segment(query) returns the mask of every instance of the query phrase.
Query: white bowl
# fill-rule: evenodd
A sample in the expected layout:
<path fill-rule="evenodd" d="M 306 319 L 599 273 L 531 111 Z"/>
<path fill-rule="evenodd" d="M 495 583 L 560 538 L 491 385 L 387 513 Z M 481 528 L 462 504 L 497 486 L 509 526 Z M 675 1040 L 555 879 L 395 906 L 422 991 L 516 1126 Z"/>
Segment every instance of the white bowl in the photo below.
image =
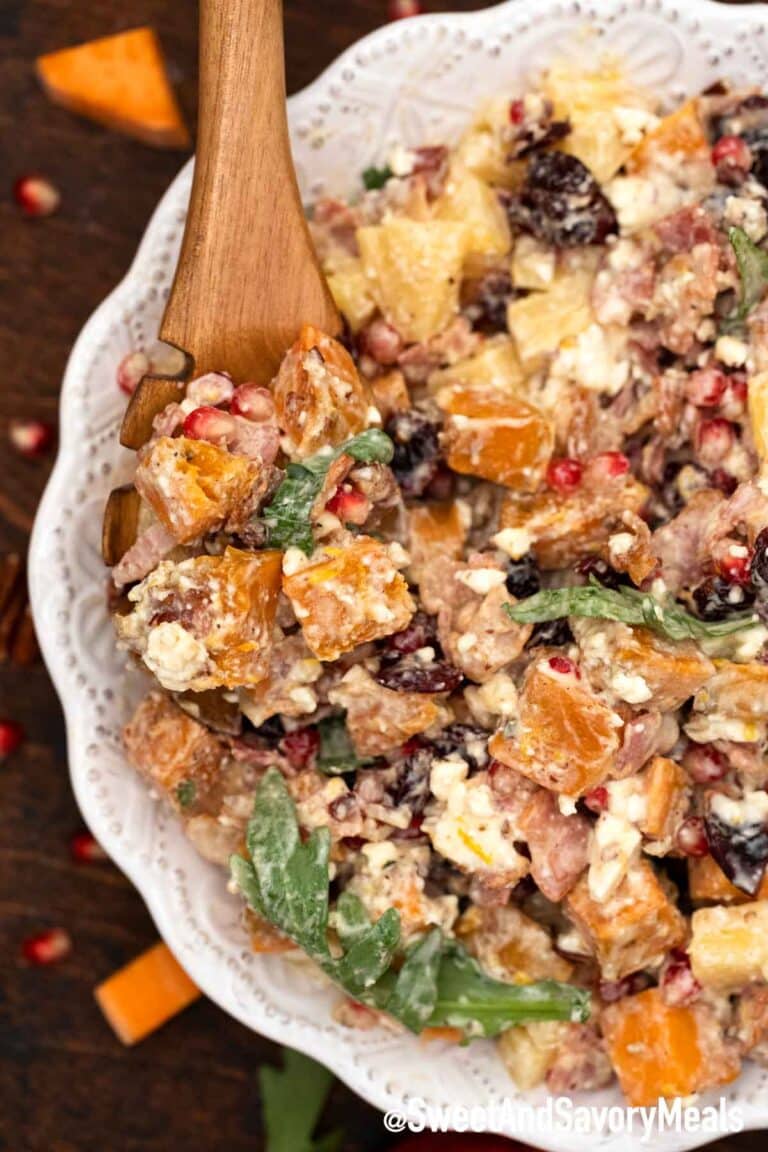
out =
<path fill-rule="evenodd" d="M 337 995 L 315 984 L 300 965 L 278 958 L 255 958 L 239 925 L 239 902 L 226 893 L 224 874 L 198 858 L 173 819 L 128 766 L 121 750 L 120 728 L 143 685 L 116 651 L 105 602 L 106 575 L 100 556 L 101 513 L 109 490 L 130 474 L 131 454 L 118 446 L 117 433 L 125 401 L 114 383 L 118 362 L 129 350 L 150 345 L 155 337 L 180 244 L 192 174 L 191 162 L 183 169 L 157 207 L 128 275 L 86 324 L 70 357 L 61 392 L 61 452 L 37 516 L 30 556 L 31 595 L 42 648 L 66 714 L 70 769 L 79 805 L 94 834 L 143 895 L 160 932 L 188 972 L 208 996 L 249 1028 L 318 1058 L 363 1097 L 383 1110 L 405 1108 L 419 1098 L 436 1105 L 484 1106 L 510 1098 L 512 1111 L 496 1128 L 562 1152 L 601 1147 L 619 1151 L 644 1146 L 639 1135 L 601 1133 L 597 1120 L 589 1133 L 577 1134 L 544 1127 L 534 1135 L 515 1126 L 525 1103 L 542 1103 L 544 1093 L 516 1093 L 490 1042 L 459 1048 L 381 1032 L 354 1032 L 333 1023 L 329 1010 Z M 516 0 L 478 13 L 428 16 L 387 25 L 344 53 L 316 83 L 289 101 L 295 161 L 304 197 L 355 191 L 362 169 L 386 156 L 391 143 L 434 143 L 454 139 L 480 101 L 533 75 L 554 55 L 573 54 L 577 61 L 605 46 L 624 56 L 637 80 L 675 97 L 697 91 L 722 74 L 740 82 L 762 82 L 768 67 L 768 7 L 730 8 L 703 0 L 600 0 L 596 1 Z M 746 1127 L 768 1127 L 768 1076 L 751 1065 L 726 1094 L 742 1111 Z M 713 1136 L 669 1132 L 653 1137 L 658 1152 L 697 1147 Z M 584 1099 L 604 1106 L 622 1103 L 615 1087 Z M 585 23 L 599 31 L 599 40 L 578 37 Z"/>

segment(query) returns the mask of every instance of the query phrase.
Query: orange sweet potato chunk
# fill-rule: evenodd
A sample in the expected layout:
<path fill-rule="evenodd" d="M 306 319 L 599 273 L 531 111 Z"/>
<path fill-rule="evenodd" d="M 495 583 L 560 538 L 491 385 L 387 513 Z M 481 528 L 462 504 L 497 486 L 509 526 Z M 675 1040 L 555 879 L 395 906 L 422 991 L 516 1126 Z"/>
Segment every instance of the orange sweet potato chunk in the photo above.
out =
<path fill-rule="evenodd" d="M 525 492 L 534 492 L 542 481 L 553 450 L 553 430 L 551 424 L 536 408 L 519 398 L 482 385 L 473 384 L 451 387 L 440 392 L 436 399 L 445 414 L 444 441 L 447 463 L 455 472 L 479 477 Z"/>
<path fill-rule="evenodd" d="M 683 820 L 689 805 L 691 783 L 685 769 L 674 761 L 663 756 L 656 756 L 642 773 L 643 789 L 645 797 L 645 813 L 639 824 L 640 829 L 646 836 L 660 840 L 673 834 L 678 824 Z"/>
<path fill-rule="evenodd" d="M 687 1096 L 713 1086 L 731 1082 L 739 1074 L 740 1064 L 734 1050 L 726 1045 L 709 1022 L 706 1010 L 665 1004 L 659 988 L 652 988 L 633 996 L 625 997 L 605 1009 L 602 1016 L 602 1027 L 609 1055 L 629 1104 L 635 1106 L 651 1106 L 661 1097 Z"/>
<path fill-rule="evenodd" d="M 492 737 L 488 747 L 493 757 L 514 768 L 533 781 L 556 792 L 574 796 L 581 795 L 606 779 L 612 769 L 619 746 L 620 723 L 615 713 L 594 695 L 583 679 L 574 674 L 563 675 L 550 667 L 547 657 L 531 665 L 527 673 L 520 698 L 519 720 L 513 735 L 507 736 L 501 730 Z"/>
<path fill-rule="evenodd" d="M 359 645 L 402 630 L 409 622 L 416 608 L 405 580 L 399 572 L 390 547 L 366 536 L 360 536 L 340 547 L 327 546 L 316 551 L 306 565 L 283 575 L 283 590 L 290 600 L 308 646 L 320 660 L 331 661 Z"/>
<path fill-rule="evenodd" d="M 698 100 L 694 98 L 687 101 L 673 112 L 662 119 L 655 129 L 648 133 L 629 157 L 626 166 L 628 171 L 633 172 L 642 171 L 651 165 L 657 156 L 674 156 L 686 159 L 709 159 L 709 145 L 700 114 Z"/>
<path fill-rule="evenodd" d="M 415 581 L 420 584 L 422 572 L 434 562 L 436 556 L 444 556 L 456 561 L 461 558 L 467 531 L 467 525 L 457 501 L 418 505 L 407 510 L 409 541 L 408 547 L 411 558 L 411 570 Z"/>
<path fill-rule="evenodd" d="M 100 39 L 38 57 L 37 71 L 43 87 L 53 102 L 71 111 L 154 146 L 168 148 L 188 148 L 190 136 L 167 76 L 159 42 L 153 28 L 142 27 Z"/>
<path fill-rule="evenodd" d="M 141 451 L 135 479 L 136 488 L 151 507 L 165 528 L 182 544 L 218 528 L 245 503 L 262 478 L 262 469 L 257 462 L 235 455 L 203 440 L 163 437 L 150 443 Z"/>
<path fill-rule="evenodd" d="M 368 398 L 351 356 L 340 343 L 311 325 L 305 325 L 298 339 L 286 355 L 272 386 L 279 426 L 284 432 L 287 449 L 292 457 L 299 459 L 309 456 L 330 445 L 335 446 L 362 431 L 367 426 Z"/>
<path fill-rule="evenodd" d="M 688 868 L 689 892 L 691 899 L 694 903 L 741 904 L 755 900 L 768 900 L 768 872 L 764 877 L 756 896 L 752 897 L 735 887 L 728 879 L 712 856 L 708 855 L 700 858 L 688 858 L 687 864 Z"/>
<path fill-rule="evenodd" d="M 135 959 L 97 987 L 94 994 L 101 1010 L 122 1043 L 129 1046 L 141 1041 L 201 996 L 200 992 L 181 967 L 165 944 L 160 942 Z"/>

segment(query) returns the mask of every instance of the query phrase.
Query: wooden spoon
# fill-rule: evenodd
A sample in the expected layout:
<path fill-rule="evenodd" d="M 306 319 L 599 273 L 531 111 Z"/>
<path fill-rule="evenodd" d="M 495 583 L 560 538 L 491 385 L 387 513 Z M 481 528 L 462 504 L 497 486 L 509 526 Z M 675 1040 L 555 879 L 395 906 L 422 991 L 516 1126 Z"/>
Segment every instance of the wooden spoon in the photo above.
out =
<path fill-rule="evenodd" d="M 194 180 L 179 263 L 160 329 L 160 338 L 187 353 L 187 368 L 179 378 L 145 376 L 132 396 L 121 427 L 121 444 L 138 450 L 150 436 L 153 417 L 182 392 L 184 379 L 213 370 L 226 370 L 237 380 L 268 384 L 303 324 L 310 323 L 335 336 L 340 331 L 341 321 L 316 257 L 301 202 L 291 155 L 287 119 L 281 0 L 200 0 L 200 112 Z M 104 527 L 104 542 L 111 559 L 125 544 L 125 527 L 110 522 L 120 514 L 121 501 L 111 501 Z"/>

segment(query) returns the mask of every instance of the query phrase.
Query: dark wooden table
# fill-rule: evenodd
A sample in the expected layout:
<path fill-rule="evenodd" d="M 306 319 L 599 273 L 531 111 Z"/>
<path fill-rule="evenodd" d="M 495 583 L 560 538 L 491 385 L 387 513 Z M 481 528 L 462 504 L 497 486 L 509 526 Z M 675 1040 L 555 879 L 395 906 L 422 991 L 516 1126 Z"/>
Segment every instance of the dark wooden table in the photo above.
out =
<path fill-rule="evenodd" d="M 42 665 L 21 670 L 0 664 L 0 714 L 21 721 L 29 734 L 22 751 L 0 768 L 0 1149 L 7 1152 L 156 1152 L 192 1148 L 204 1152 L 251 1152 L 262 1147 L 255 1067 L 279 1057 L 276 1047 L 247 1031 L 208 1002 L 201 1002 L 136 1049 L 126 1051 L 113 1037 L 92 1001 L 92 986 L 157 938 L 140 898 L 111 864 L 79 866 L 70 861 L 68 843 L 80 823 L 67 775 L 64 727 L 58 702 Z M 0 0 L 0 497 L 0 552 L 23 551 L 51 461 L 24 462 L 7 451 L 6 426 L 15 415 L 55 422 L 60 381 L 67 354 L 83 322 L 126 270 L 150 213 L 184 159 L 177 154 L 159 153 L 78 120 L 46 103 L 33 76 L 33 60 L 39 53 L 148 22 L 159 29 L 186 113 L 194 122 L 196 75 L 196 10 L 189 0 L 134 0 L 129 11 L 121 0 Z M 292 91 L 308 82 L 344 48 L 386 19 L 386 0 L 286 0 L 288 83 Z M 388 1147 L 379 1116 L 340 1086 L 335 1087 L 325 1122 L 346 1127 L 345 1151 Z M 43 171 L 62 189 L 60 214 L 44 221 L 22 221 L 9 193 L 13 178 L 28 171 Z M 74 953 L 59 968 L 35 969 L 19 963 L 19 948 L 23 938 L 51 926 L 65 926 L 74 940 Z M 758 1136 L 730 1139 L 730 1150 L 757 1148 Z M 481 5 L 454 0 L 426 8 L 470 9 Z"/>

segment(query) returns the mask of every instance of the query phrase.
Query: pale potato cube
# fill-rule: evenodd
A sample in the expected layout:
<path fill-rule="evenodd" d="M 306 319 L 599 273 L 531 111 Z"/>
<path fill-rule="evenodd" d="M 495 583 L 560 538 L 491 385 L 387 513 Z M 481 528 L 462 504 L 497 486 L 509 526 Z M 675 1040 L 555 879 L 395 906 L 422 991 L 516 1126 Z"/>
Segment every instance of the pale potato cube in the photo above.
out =
<path fill-rule="evenodd" d="M 510 302 L 507 313 L 508 327 L 515 339 L 519 356 L 523 363 L 534 361 L 540 356 L 555 352 L 564 340 L 577 336 L 592 323 L 594 318 L 591 302 L 591 292 L 594 275 L 592 268 L 580 268 L 558 276 L 548 291 L 527 296 Z"/>
<path fill-rule="evenodd" d="M 557 262 L 557 254 L 554 248 L 527 234 L 520 234 L 515 243 L 511 268 L 512 280 L 515 288 L 537 291 L 547 291 L 552 285 L 555 278 Z"/>
<path fill-rule="evenodd" d="M 763 372 L 753 376 L 749 381 L 748 396 L 748 410 L 753 439 L 761 466 L 761 475 L 765 476 L 768 472 L 768 372 Z"/>
<path fill-rule="evenodd" d="M 503 907 L 482 907 L 474 904 L 464 913 L 456 926 L 456 933 L 489 974 L 501 981 L 519 983 L 548 979 L 567 981 L 573 973 L 573 966 L 556 952 L 549 930 L 523 913 L 517 906 L 511 904 Z"/>
<path fill-rule="evenodd" d="M 434 219 L 463 223 L 467 230 L 466 252 L 504 255 L 510 250 L 511 236 L 507 216 L 495 191 L 486 183 L 459 162 L 455 162 L 447 179 L 444 191 L 433 206 Z"/>
<path fill-rule="evenodd" d="M 524 380 L 514 341 L 509 337 L 502 334 L 486 340 L 477 352 L 447 368 L 435 370 L 429 377 L 428 384 L 430 392 L 436 392 L 444 387 L 456 384 L 480 384 L 504 392 L 516 392 Z"/>
<path fill-rule="evenodd" d="M 356 232 L 364 269 L 369 279 L 372 293 L 385 317 L 408 343 L 425 341 L 445 329 L 458 312 L 461 271 L 467 248 L 467 230 L 465 224 L 443 220 L 420 222 L 407 219 L 391 219 L 378 226 L 361 228 Z"/>
<path fill-rule="evenodd" d="M 371 285 L 360 260 L 355 257 L 344 262 L 333 272 L 327 276 L 328 284 L 336 304 L 348 323 L 353 333 L 357 333 L 372 317 L 376 310 L 376 304 L 371 291 Z"/>
<path fill-rule="evenodd" d="M 696 910 L 691 918 L 692 935 L 689 951 L 693 973 L 703 986 L 720 990 L 735 989 L 751 981 L 768 981 L 768 901 L 761 900 L 730 907 L 718 906 Z"/>
<path fill-rule="evenodd" d="M 552 1066 L 560 1048 L 568 1033 L 568 1023 L 553 1021 L 536 1021 L 525 1025 L 514 1027 L 502 1033 L 498 1042 L 500 1055 L 509 1074 L 516 1086 L 523 1091 L 529 1090 L 541 1084 Z"/>

